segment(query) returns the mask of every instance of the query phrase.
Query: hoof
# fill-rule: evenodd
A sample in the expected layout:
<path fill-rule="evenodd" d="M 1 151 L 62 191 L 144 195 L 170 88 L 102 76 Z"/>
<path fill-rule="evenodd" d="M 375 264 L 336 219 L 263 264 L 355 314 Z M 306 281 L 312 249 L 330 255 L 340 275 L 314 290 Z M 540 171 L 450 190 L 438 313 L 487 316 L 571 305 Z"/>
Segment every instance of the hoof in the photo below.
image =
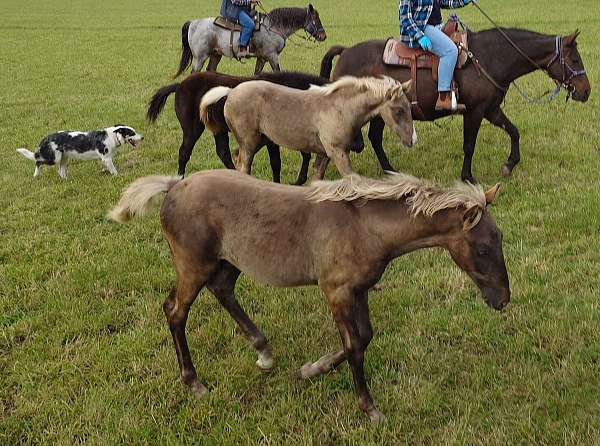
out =
<path fill-rule="evenodd" d="M 256 362 L 257 367 L 264 373 L 268 373 L 272 370 L 274 365 L 274 361 L 269 350 L 264 352 L 260 352 L 258 358 Z"/>
<path fill-rule="evenodd" d="M 386 418 L 378 409 L 374 408 L 367 411 L 367 414 L 372 424 L 376 425 L 381 423 L 385 421 Z"/>
<path fill-rule="evenodd" d="M 307 178 L 299 178 L 291 185 L 300 186 L 301 186 L 305 184 L 307 180 Z"/>
<path fill-rule="evenodd" d="M 463 177 L 461 178 L 463 182 L 472 184 L 473 185 L 477 185 L 478 183 L 478 182 L 474 177 L 470 176 L 468 177 Z"/>
<path fill-rule="evenodd" d="M 512 170 L 507 164 L 504 164 L 501 169 L 501 173 L 503 177 L 509 176 L 511 174 Z"/>
<path fill-rule="evenodd" d="M 189 386 L 194 395 L 197 399 L 201 399 L 204 395 L 208 393 L 208 389 L 200 382 L 196 380 L 195 382 L 194 382 Z"/>
<path fill-rule="evenodd" d="M 298 373 L 298 378 L 302 380 L 306 380 L 313 377 L 317 375 L 314 371 L 314 368 L 312 363 L 310 362 L 306 362 L 300 369 Z"/>

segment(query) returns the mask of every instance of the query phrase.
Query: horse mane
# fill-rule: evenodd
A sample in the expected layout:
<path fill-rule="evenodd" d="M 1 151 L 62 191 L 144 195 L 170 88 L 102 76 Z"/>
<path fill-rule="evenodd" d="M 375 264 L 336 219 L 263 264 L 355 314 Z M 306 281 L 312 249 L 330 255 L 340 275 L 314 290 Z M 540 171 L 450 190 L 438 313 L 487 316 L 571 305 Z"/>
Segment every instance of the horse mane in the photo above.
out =
<path fill-rule="evenodd" d="M 284 7 L 271 10 L 267 15 L 270 22 L 270 26 L 278 29 L 283 32 L 284 30 L 293 29 L 300 25 L 303 25 L 306 19 L 307 13 L 307 9 L 298 7 Z"/>
<path fill-rule="evenodd" d="M 351 76 L 344 76 L 332 83 L 322 86 L 311 85 L 309 91 L 326 96 L 345 88 L 352 88 L 358 90 L 369 90 L 379 97 L 384 97 L 385 95 L 390 89 L 401 85 L 399 82 L 387 76 L 382 76 L 381 78 L 371 77 L 363 77 L 359 78 Z"/>
<path fill-rule="evenodd" d="M 333 201 L 348 201 L 361 200 L 367 202 L 373 200 L 397 200 L 405 198 L 412 216 L 420 214 L 431 216 L 441 210 L 458 207 L 470 208 L 474 206 L 482 210 L 486 208 L 486 199 L 482 186 L 463 183 L 458 183 L 450 188 L 444 188 L 407 174 L 389 172 L 386 178 L 377 180 L 353 174 L 336 181 L 318 181 L 311 184 L 306 198 L 312 202 Z"/>
<path fill-rule="evenodd" d="M 272 81 L 284 85 L 298 85 L 301 89 L 305 84 L 322 85 L 330 82 L 329 80 L 312 74 L 293 71 L 274 71 L 272 72 L 263 72 L 254 77 L 257 79 Z"/>

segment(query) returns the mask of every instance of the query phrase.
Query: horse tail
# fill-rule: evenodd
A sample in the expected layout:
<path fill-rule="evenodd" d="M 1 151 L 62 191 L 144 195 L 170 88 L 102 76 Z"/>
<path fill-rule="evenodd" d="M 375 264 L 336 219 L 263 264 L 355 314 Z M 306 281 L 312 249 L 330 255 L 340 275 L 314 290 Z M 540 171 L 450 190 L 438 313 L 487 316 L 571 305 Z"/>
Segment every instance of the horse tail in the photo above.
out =
<path fill-rule="evenodd" d="M 125 189 L 117 205 L 107 213 L 107 217 L 119 223 L 126 223 L 135 218 L 140 218 L 146 215 L 156 202 L 155 197 L 168 191 L 184 177 L 178 176 L 148 176 L 137 179 Z"/>
<path fill-rule="evenodd" d="M 211 89 L 204 95 L 200 104 L 200 117 L 205 126 L 213 133 L 217 133 L 220 128 L 220 121 L 212 109 L 214 105 L 224 98 L 228 96 L 232 89 L 232 88 L 220 86 Z"/>
<path fill-rule="evenodd" d="M 147 119 L 152 123 L 154 123 L 163 109 L 166 103 L 167 97 L 176 91 L 180 83 L 175 83 L 170 85 L 164 86 L 157 90 L 151 99 L 148 105 L 147 115 Z"/>
<path fill-rule="evenodd" d="M 173 77 L 175 78 L 182 74 L 189 66 L 191 64 L 193 56 L 189 43 L 188 34 L 191 21 L 186 21 L 182 27 L 182 50 L 180 62 L 179 67 L 177 73 Z"/>
<path fill-rule="evenodd" d="M 346 48 L 346 47 L 340 45 L 336 45 L 331 47 L 322 59 L 320 71 L 320 76 L 327 79 L 330 79 L 332 69 L 333 65 L 333 59 L 337 56 L 341 54 Z"/>

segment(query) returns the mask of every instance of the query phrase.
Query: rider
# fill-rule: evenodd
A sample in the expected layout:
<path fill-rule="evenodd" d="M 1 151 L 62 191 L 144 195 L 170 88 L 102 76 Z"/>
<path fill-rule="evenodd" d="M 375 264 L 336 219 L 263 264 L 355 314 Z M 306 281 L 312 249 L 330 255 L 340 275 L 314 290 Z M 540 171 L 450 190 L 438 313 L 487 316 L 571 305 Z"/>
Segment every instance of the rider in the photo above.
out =
<path fill-rule="evenodd" d="M 438 88 L 439 96 L 434 109 L 438 111 L 463 112 L 467 108 L 462 104 L 458 104 L 454 94 L 451 90 L 451 83 L 457 59 L 458 51 L 456 46 L 450 38 L 441 30 L 442 24 L 441 8 L 459 8 L 465 6 L 473 0 L 399 0 L 399 13 L 401 42 L 408 47 L 415 48 L 419 46 L 426 51 L 430 51 L 440 57 L 438 72 Z"/>
<path fill-rule="evenodd" d="M 239 43 L 238 58 L 247 57 L 249 54 L 248 47 L 251 36 L 254 29 L 254 21 L 250 15 L 251 9 L 251 5 L 258 3 L 260 0 L 222 0 L 220 15 L 231 21 L 238 22 L 242 27 Z"/>

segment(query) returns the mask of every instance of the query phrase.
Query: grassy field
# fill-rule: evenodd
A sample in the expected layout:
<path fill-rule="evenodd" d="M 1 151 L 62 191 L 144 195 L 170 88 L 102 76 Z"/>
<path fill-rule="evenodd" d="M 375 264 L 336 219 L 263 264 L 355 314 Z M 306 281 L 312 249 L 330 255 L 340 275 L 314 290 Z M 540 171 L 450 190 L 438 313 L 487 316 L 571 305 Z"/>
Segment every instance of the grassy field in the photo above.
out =
<path fill-rule="evenodd" d="M 181 133 L 170 102 L 155 127 L 145 123 L 145 105 L 155 89 L 170 82 L 179 59 L 180 27 L 185 20 L 217 12 L 219 1 L 65 1 L 2 0 L 0 144 L 2 155 L 0 202 L 0 444 L 407 444 L 600 444 L 600 219 L 598 179 L 600 168 L 600 113 L 596 90 L 587 104 L 564 103 L 564 97 L 547 106 L 530 106 L 511 91 L 503 108 L 522 133 L 522 160 L 510 178 L 500 179 L 500 166 L 508 154 L 509 138 L 489 124 L 483 126 L 474 160 L 474 175 L 487 186 L 502 180 L 502 191 L 492 212 L 505 235 L 504 248 L 513 291 L 511 304 L 500 314 L 487 308 L 473 285 L 442 250 L 415 253 L 394 261 L 382 279 L 382 289 L 370 295 L 375 335 L 364 362 L 372 391 L 388 421 L 373 428 L 358 409 L 348 366 L 311 382 L 299 382 L 294 375 L 301 364 L 339 346 L 338 334 L 317 288 L 283 290 L 261 286 L 245 278 L 237 282 L 240 301 L 271 341 L 277 365 L 271 374 L 261 375 L 254 366 L 255 354 L 213 297 L 205 292 L 197 299 L 188 324 L 189 343 L 200 376 L 212 391 L 200 402 L 180 385 L 175 354 L 161 307 L 174 276 L 156 215 L 125 227 L 106 221 L 104 212 L 116 202 L 123 187 L 141 175 L 175 173 Z M 124 148 L 114 161 L 121 174 L 114 178 L 102 173 L 97 162 L 72 163 L 68 180 L 62 182 L 52 168 L 33 180 L 33 164 L 13 152 L 16 147 L 35 147 L 43 135 L 59 129 L 83 130 L 109 126 L 117 122 L 130 124 L 147 135 L 140 152 Z M 550 0 L 538 2 L 480 0 L 483 7 L 504 24 L 555 34 L 582 29 L 579 45 L 593 88 L 599 81 L 597 0 Z M 397 34 L 397 2 L 316 1 L 329 37 L 325 44 L 287 47 L 280 62 L 284 68 L 315 72 L 328 46 Z M 448 184 L 459 177 L 462 158 L 462 122 L 458 117 L 433 124 L 416 123 L 420 142 L 412 151 L 404 151 L 396 138 L 386 133 L 385 145 L 393 164 L 404 171 Z M 221 167 L 210 138 L 205 134 L 197 145 L 187 171 Z M 382 174 L 369 147 L 352 161 L 359 172 L 373 177 Z M 299 166 L 298 154 L 283 152 L 283 181 L 292 182 Z M 531 93 L 541 93 L 552 83 L 539 73 L 520 82 Z M 459 14 L 474 30 L 490 27 L 474 8 L 465 8 Z M 228 73 L 250 73 L 253 66 L 225 60 L 219 68 Z M 266 152 L 255 160 L 256 175 L 270 179 Z M 267 9 L 291 4 L 283 0 L 264 0 Z M 328 178 L 338 177 L 330 166 Z"/>

